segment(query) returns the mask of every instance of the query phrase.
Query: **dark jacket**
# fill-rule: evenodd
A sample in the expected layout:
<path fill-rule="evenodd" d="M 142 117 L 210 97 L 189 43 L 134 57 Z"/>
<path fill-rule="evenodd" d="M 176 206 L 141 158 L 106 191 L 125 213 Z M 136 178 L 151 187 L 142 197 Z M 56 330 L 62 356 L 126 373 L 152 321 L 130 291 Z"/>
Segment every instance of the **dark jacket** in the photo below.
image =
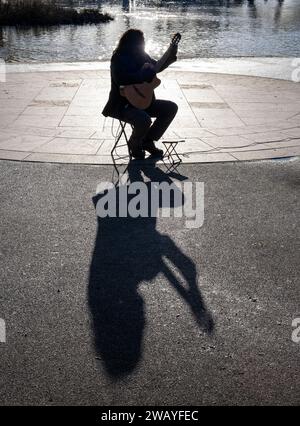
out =
<path fill-rule="evenodd" d="M 110 72 L 111 70 L 111 88 L 108 101 L 102 112 L 103 116 L 109 116 L 115 118 L 120 118 L 120 112 L 128 103 L 127 99 L 120 94 L 120 86 L 134 84 L 142 83 L 146 81 L 152 81 L 155 75 L 154 71 L 150 69 L 146 69 L 142 70 L 143 65 L 148 62 L 154 65 L 156 64 L 156 60 L 152 59 L 147 53 L 137 55 L 125 50 L 113 54 L 111 61 Z M 176 61 L 177 47 L 175 47 L 168 61 L 159 72 L 163 71 L 166 68 L 172 63 Z"/>

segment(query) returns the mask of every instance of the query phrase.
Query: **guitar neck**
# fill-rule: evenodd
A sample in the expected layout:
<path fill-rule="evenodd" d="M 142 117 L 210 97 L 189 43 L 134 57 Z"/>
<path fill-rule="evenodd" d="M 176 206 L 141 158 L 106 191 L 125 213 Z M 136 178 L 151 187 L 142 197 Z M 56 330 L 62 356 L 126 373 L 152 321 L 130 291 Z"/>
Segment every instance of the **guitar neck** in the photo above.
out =
<path fill-rule="evenodd" d="M 171 53 L 172 47 L 172 43 L 167 50 L 163 55 L 157 62 L 155 66 L 155 70 L 158 74 L 163 67 L 169 58 Z"/>

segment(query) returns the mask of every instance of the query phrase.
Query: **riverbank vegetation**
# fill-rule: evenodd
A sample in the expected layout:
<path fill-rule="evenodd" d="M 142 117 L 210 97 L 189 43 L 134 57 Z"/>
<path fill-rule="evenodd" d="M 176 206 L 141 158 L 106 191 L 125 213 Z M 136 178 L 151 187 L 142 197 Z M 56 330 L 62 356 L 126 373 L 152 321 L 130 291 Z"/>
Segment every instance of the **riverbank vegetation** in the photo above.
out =
<path fill-rule="evenodd" d="M 54 1 L 42 0 L 0 0 L 0 26 L 40 26 L 63 25 L 73 25 L 94 24 L 111 21 L 113 18 L 110 14 L 102 13 L 97 9 L 77 9 L 70 7 L 63 7 L 59 5 Z"/>

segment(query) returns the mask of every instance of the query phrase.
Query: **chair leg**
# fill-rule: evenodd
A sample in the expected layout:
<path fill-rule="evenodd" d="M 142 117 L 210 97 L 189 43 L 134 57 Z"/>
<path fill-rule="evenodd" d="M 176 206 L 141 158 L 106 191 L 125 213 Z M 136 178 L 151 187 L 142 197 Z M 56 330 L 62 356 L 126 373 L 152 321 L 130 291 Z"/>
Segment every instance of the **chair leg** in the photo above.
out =
<path fill-rule="evenodd" d="M 115 143 L 111 151 L 111 155 L 113 155 L 115 150 L 116 150 L 118 144 L 122 136 L 122 131 L 117 137 L 115 141 Z"/>
<path fill-rule="evenodd" d="M 120 140 L 122 138 L 123 134 L 124 136 L 128 150 L 128 154 L 130 159 L 132 158 L 132 154 L 130 149 L 129 146 L 129 139 L 126 132 L 126 127 L 127 123 L 125 122 L 120 121 L 120 126 L 121 128 L 119 133 L 116 138 L 115 143 L 111 151 L 111 156 L 114 156 L 114 154 L 116 150 Z M 134 127 L 132 126 L 131 126 L 132 128 Z"/>
<path fill-rule="evenodd" d="M 131 160 L 132 156 L 132 155 L 129 145 L 129 139 L 126 133 L 126 123 L 124 123 L 123 126 L 124 126 L 123 129 L 125 139 L 127 144 L 128 152 L 130 160 Z M 132 125 L 131 127 L 133 128 Z"/>

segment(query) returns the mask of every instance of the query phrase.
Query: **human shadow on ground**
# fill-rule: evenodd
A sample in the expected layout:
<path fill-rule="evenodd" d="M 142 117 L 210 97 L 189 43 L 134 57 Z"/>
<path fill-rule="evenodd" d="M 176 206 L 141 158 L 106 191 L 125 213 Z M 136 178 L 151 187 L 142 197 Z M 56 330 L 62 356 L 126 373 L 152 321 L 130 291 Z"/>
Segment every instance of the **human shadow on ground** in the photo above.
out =
<path fill-rule="evenodd" d="M 146 281 L 151 281 L 155 292 L 154 280 L 161 272 L 190 308 L 198 325 L 209 334 L 213 332 L 214 324 L 211 316 L 204 304 L 197 282 L 197 272 L 195 263 L 178 248 L 170 236 L 162 234 L 156 230 L 157 217 L 150 217 L 151 205 L 150 182 L 160 182 L 172 183 L 170 177 L 153 164 L 142 166 L 133 162 L 129 163 L 128 174 L 130 183 L 145 181 L 143 174 L 147 178 L 148 198 L 148 217 L 113 217 L 97 218 L 98 226 L 93 255 L 90 267 L 88 294 L 88 301 L 91 315 L 95 349 L 97 355 L 101 360 L 107 374 L 113 379 L 118 379 L 131 374 L 137 366 L 142 356 L 143 344 L 143 335 L 146 322 L 144 301 L 139 292 L 139 284 Z M 93 201 L 96 207 L 104 192 L 94 197 Z M 184 286 L 177 278 L 174 270 L 178 271 L 183 278 Z M 175 208 L 174 200 L 179 198 L 172 195 L 170 199 L 170 207 Z M 119 187 L 110 190 L 116 190 L 116 199 L 118 200 Z M 128 205 L 134 196 L 134 195 L 128 195 Z M 164 207 L 160 200 L 159 207 Z M 184 202 L 182 192 L 180 198 Z M 172 267 L 167 266 L 172 263 Z"/>

